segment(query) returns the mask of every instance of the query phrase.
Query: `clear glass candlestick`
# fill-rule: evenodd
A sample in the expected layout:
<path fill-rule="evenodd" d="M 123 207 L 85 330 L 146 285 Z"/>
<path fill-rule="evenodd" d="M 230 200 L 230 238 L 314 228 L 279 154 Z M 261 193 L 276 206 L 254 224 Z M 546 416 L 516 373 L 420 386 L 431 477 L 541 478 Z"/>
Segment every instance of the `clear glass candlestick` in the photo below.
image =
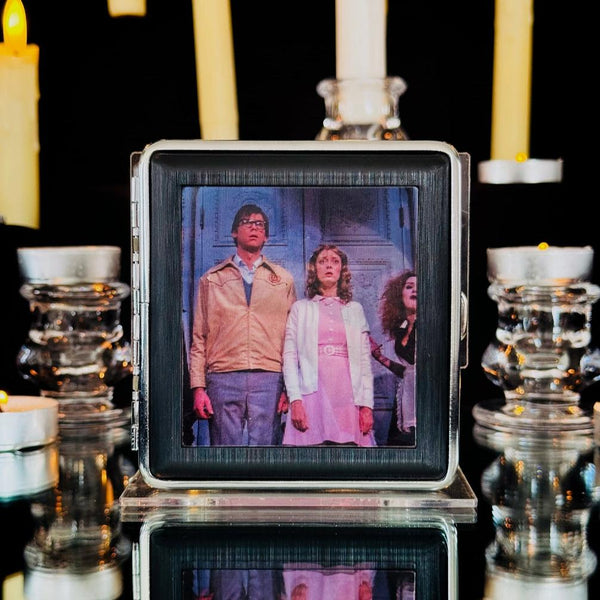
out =
<path fill-rule="evenodd" d="M 494 428 L 536 428 L 589 431 L 593 428 L 591 412 L 580 407 L 581 391 L 600 379 L 600 351 L 590 347 L 592 306 L 600 297 L 600 288 L 592 283 L 578 280 L 591 266 L 589 252 L 582 253 L 583 271 L 571 280 L 565 277 L 551 279 L 546 271 L 564 268 L 558 261 L 566 256 L 573 259 L 573 253 L 556 253 L 555 260 L 547 260 L 551 255 L 534 256 L 531 260 L 537 271 L 526 264 L 530 254 L 527 249 L 516 249 L 515 258 L 521 258 L 508 266 L 511 276 L 506 279 L 496 267 L 505 265 L 503 255 L 488 255 L 488 273 L 491 283 L 487 293 L 498 305 L 498 321 L 496 331 L 496 340 L 489 345 L 482 356 L 482 367 L 487 377 L 504 391 L 503 400 L 492 400 L 476 405 L 472 413 L 479 424 Z M 523 278 L 515 275 L 514 270 L 528 270 Z"/>
<path fill-rule="evenodd" d="M 343 80 L 327 79 L 320 82 L 317 87 L 318 94 L 324 98 L 326 115 L 321 129 L 316 138 L 318 140 L 403 140 L 408 138 L 401 126 L 398 110 L 398 100 L 407 88 L 404 80 L 398 77 L 389 77 L 381 79 L 353 79 Z"/>
<path fill-rule="evenodd" d="M 57 399 L 59 403 L 59 419 L 61 424 L 120 419 L 122 411 L 114 408 L 112 401 L 114 385 L 131 372 L 131 350 L 128 342 L 123 339 L 123 328 L 120 321 L 121 303 L 129 294 L 131 288 L 118 280 L 120 269 L 120 248 L 111 246 L 75 246 L 69 247 L 23 248 L 18 250 L 19 267 L 24 282 L 20 293 L 29 303 L 31 314 L 29 334 L 17 357 L 17 365 L 22 375 L 38 385 L 42 395 Z"/>

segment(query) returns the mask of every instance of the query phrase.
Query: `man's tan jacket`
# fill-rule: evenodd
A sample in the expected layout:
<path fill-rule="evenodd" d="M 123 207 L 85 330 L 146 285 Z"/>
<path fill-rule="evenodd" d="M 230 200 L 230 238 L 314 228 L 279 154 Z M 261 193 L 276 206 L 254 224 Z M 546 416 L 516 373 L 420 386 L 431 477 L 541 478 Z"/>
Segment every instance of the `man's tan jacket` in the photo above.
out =
<path fill-rule="evenodd" d="M 196 299 L 189 364 L 191 388 L 206 387 L 206 372 L 227 372 L 245 370 L 262 370 L 281 373 L 282 367 L 282 355 L 286 322 L 290 308 L 296 298 L 293 276 L 282 267 L 264 259 L 254 274 L 250 304 L 247 303 L 242 275 L 230 257 L 209 270 L 201 277 Z"/>

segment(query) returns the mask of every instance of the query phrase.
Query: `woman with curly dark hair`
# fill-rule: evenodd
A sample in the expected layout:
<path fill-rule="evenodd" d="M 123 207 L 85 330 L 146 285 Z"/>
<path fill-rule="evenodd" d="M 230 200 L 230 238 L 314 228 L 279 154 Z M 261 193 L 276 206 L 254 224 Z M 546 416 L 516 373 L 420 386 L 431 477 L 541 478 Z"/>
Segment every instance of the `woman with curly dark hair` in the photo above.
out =
<path fill-rule="evenodd" d="M 369 329 L 362 305 L 352 299 L 351 275 L 346 254 L 335 245 L 322 244 L 313 253 L 308 262 L 305 298 L 293 304 L 287 321 L 283 355 L 283 371 L 288 396 L 291 403 L 282 444 L 298 446 L 333 444 L 347 444 L 361 446 L 375 446 L 373 431 L 373 380 L 369 342 Z"/>
<path fill-rule="evenodd" d="M 396 418 L 397 434 L 392 427 L 388 442 L 390 445 L 401 444 L 413 444 L 416 423 L 415 406 L 415 358 L 417 299 L 417 287 L 416 272 L 408 270 L 390 279 L 387 283 L 382 294 L 379 311 L 383 332 L 394 340 L 394 349 L 399 361 L 393 360 L 382 354 L 380 345 L 370 338 L 372 356 L 398 377 L 396 395 Z"/>

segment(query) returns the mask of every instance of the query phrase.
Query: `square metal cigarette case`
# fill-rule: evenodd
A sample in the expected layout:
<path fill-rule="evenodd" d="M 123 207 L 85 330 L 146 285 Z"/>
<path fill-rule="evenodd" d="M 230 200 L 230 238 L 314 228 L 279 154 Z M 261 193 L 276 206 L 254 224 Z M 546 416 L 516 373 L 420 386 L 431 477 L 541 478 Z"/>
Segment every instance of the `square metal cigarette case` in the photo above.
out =
<path fill-rule="evenodd" d="M 457 474 L 460 371 L 466 365 L 468 276 L 469 156 L 440 141 L 305 141 L 291 142 L 159 141 L 132 155 L 132 330 L 134 377 L 132 408 L 133 448 L 139 451 L 140 472 L 147 484 L 160 489 L 383 490 L 433 490 L 447 487 Z M 259 382 L 278 380 L 290 396 L 301 390 L 304 407 L 312 397 L 312 427 L 321 419 L 325 430 L 336 426 L 338 405 L 364 437 L 350 439 L 327 434 L 317 443 L 304 444 L 285 429 L 295 427 L 290 406 L 268 408 L 255 401 Z M 337 286 L 345 338 L 322 344 L 312 315 L 317 267 L 310 257 L 324 245 L 335 248 L 342 263 Z M 408 274 L 417 284 L 417 315 L 412 356 L 404 356 L 395 333 L 406 324 L 390 320 L 384 305 L 391 283 Z M 236 265 L 236 243 L 252 245 L 254 239 L 263 260 L 246 270 L 254 273 L 254 281 Z M 212 402 L 212 416 L 195 411 L 193 388 L 204 387 Z M 266 443 L 255 436 L 256 425 L 266 411 L 273 436 Z M 223 443 L 215 431 L 226 429 L 224 414 L 235 424 L 236 443 Z M 362 408 L 371 409 L 373 425 L 365 434 Z M 391 371 L 379 354 L 402 366 Z M 238 405 L 231 413 L 228 402 Z"/>

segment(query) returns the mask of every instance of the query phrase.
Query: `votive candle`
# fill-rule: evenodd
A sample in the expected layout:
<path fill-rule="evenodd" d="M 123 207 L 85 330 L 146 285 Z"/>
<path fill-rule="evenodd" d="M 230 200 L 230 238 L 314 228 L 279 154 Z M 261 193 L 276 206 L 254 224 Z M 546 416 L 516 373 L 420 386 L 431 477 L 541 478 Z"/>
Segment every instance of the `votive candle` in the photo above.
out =
<path fill-rule="evenodd" d="M 594 252 L 592 246 L 574 247 L 557 247 L 542 243 L 537 246 L 521 246 L 487 249 L 487 274 L 490 281 L 508 285 L 543 285 L 560 286 L 589 280 L 592 270 Z"/>

